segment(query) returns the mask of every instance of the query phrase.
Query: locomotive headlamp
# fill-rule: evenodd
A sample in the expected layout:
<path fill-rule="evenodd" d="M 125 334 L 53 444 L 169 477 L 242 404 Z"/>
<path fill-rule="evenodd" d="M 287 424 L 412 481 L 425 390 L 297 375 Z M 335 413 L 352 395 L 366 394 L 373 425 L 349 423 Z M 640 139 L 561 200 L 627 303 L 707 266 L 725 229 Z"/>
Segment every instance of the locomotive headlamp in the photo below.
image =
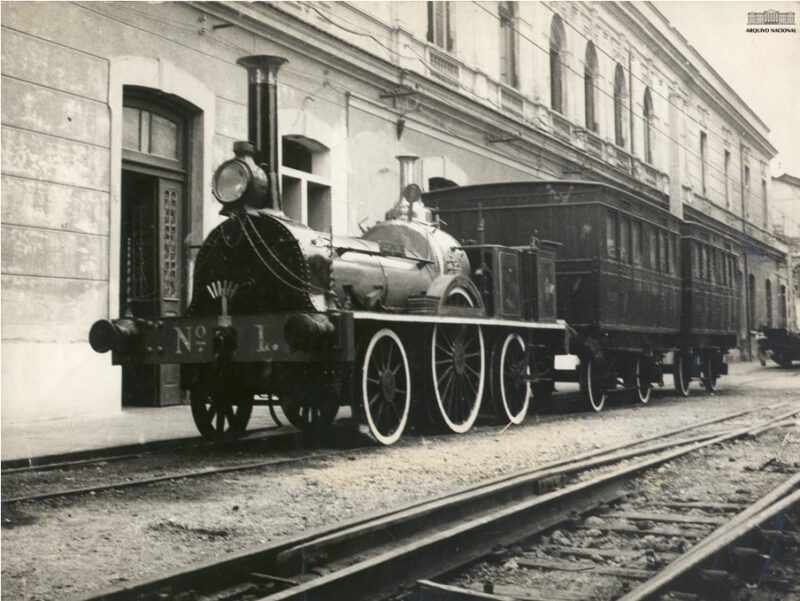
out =
<path fill-rule="evenodd" d="M 214 182 L 214 194 L 221 203 L 226 204 L 235 202 L 243 196 L 249 184 L 251 176 L 250 172 L 246 164 L 237 160 L 230 160 L 220 166 L 215 175 Z"/>
<path fill-rule="evenodd" d="M 253 158 L 254 148 L 249 142 L 236 142 L 233 149 L 236 157 L 221 164 L 214 173 L 212 190 L 215 197 L 226 209 L 242 204 L 256 208 L 265 207 L 268 193 L 268 178 L 263 169 L 256 164 Z"/>

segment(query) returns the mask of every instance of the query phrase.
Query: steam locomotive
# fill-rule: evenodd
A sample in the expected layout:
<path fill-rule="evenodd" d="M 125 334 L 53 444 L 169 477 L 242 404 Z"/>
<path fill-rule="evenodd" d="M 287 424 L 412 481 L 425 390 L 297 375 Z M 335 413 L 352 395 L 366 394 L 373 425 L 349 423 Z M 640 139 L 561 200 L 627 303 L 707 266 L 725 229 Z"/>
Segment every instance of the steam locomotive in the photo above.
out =
<path fill-rule="evenodd" d="M 414 183 L 403 186 L 401 198 L 383 220 L 358 237 L 344 237 L 313 230 L 283 214 L 277 180 L 277 73 L 285 58 L 264 55 L 241 58 L 239 62 L 248 72 L 248 125 L 250 142 L 234 143 L 234 157 L 216 168 L 212 189 L 226 219 L 207 236 L 196 258 L 191 303 L 183 316 L 144 319 L 128 312 L 120 319 L 96 321 L 89 333 L 90 344 L 97 352 L 111 351 L 114 365 L 181 365 L 181 387 L 189 391 L 193 418 L 202 436 L 219 441 L 244 433 L 255 403 L 279 403 L 293 424 L 308 430 L 329 425 L 341 405 L 348 405 L 374 441 L 388 446 L 399 439 L 411 419 L 457 433 L 470 430 L 483 404 L 505 422 L 521 423 L 537 390 L 544 394 L 553 386 L 554 356 L 568 352 L 567 324 L 556 318 L 554 249 L 532 236 L 514 246 L 487 243 L 479 230 L 475 241 L 458 241 L 439 226 Z"/>
<path fill-rule="evenodd" d="M 587 409 L 601 411 L 611 391 L 629 391 L 636 402 L 648 403 L 653 385 L 672 372 L 676 392 L 686 397 L 693 377 L 711 391 L 726 372 L 725 352 L 736 344 L 738 289 L 734 278 L 738 244 L 722 232 L 672 216 L 666 205 L 599 182 L 563 181 L 518 182 L 459 187 L 424 194 L 410 179 L 411 162 L 401 157 L 401 196 L 385 219 L 353 238 L 313 230 L 285 216 L 277 183 L 277 73 L 285 58 L 261 55 L 239 60 L 248 73 L 248 142 L 235 142 L 234 157 L 217 167 L 212 189 L 226 219 L 207 236 L 196 258 L 191 302 L 183 317 L 142 318 L 128 310 L 121 319 L 96 321 L 89 333 L 90 344 L 97 352 L 111 351 L 114 365 L 181 365 L 181 387 L 189 392 L 194 421 L 204 438 L 224 440 L 244 433 L 254 404 L 280 405 L 292 424 L 307 431 L 330 425 L 340 406 L 350 404 L 353 415 L 376 442 L 388 446 L 399 439 L 410 422 L 463 434 L 473 426 L 482 408 L 506 423 L 520 424 L 533 404 L 547 401 L 557 381 L 579 381 Z M 574 369 L 556 369 L 556 356 L 572 352 L 579 360 Z M 439 217 L 446 218 L 448 231 L 443 230 Z"/>

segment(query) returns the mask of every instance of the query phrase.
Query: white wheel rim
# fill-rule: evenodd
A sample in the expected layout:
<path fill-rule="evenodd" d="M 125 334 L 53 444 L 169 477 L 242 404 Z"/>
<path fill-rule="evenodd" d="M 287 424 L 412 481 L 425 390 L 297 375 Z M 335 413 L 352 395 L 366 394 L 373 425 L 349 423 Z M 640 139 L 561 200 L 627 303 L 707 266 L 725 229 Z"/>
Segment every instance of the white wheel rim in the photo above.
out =
<path fill-rule="evenodd" d="M 603 409 L 607 394 L 601 391 L 599 399 L 595 399 L 593 384 L 592 370 L 594 363 L 594 359 L 589 359 L 586 367 L 587 393 L 590 405 L 595 412 L 599 412 Z"/>
<path fill-rule="evenodd" d="M 683 355 L 678 355 L 675 361 L 676 362 L 673 371 L 673 377 L 675 381 L 675 387 L 680 394 L 686 398 L 689 394 L 689 382 L 685 382 L 684 375 L 685 363 L 685 359 Z"/>
<path fill-rule="evenodd" d="M 642 394 L 641 379 L 641 359 L 637 359 L 635 368 L 636 372 L 635 383 L 637 396 L 639 400 L 642 404 L 646 404 L 649 402 L 652 390 L 652 386 L 648 383 L 647 390 L 645 395 Z"/>
<path fill-rule="evenodd" d="M 388 328 L 384 328 L 375 333 L 372 337 L 365 353 L 362 368 L 362 403 L 364 412 L 371 435 L 380 443 L 384 445 L 390 445 L 396 442 L 401 436 L 406 426 L 410 409 L 411 389 L 410 371 L 407 356 L 403 344 L 395 332 Z M 377 426 L 370 409 L 370 399 L 368 389 L 369 363 L 376 345 L 385 337 L 390 338 L 399 350 L 403 365 L 405 380 L 405 397 L 402 415 L 395 430 L 389 435 L 384 435 Z"/>
<path fill-rule="evenodd" d="M 712 375 L 713 368 L 712 370 L 713 358 L 709 358 L 704 362 L 705 380 L 705 385 L 708 390 L 712 392 L 717 391 L 717 379 Z"/>
<path fill-rule="evenodd" d="M 481 327 L 477 325 L 480 359 L 479 383 L 471 411 L 465 420 L 459 424 L 451 420 L 445 408 L 439 388 L 439 379 L 436 368 L 438 355 L 437 347 L 439 324 L 434 326 L 431 342 L 431 369 L 434 394 L 441 417 L 450 430 L 459 434 L 469 431 L 478 417 L 485 381 L 485 354 L 484 341 Z M 446 294 L 448 299 L 457 296 L 463 298 L 470 307 L 474 307 L 475 303 L 469 293 L 460 286 L 456 286 Z"/>
<path fill-rule="evenodd" d="M 530 382 L 526 380 L 525 387 L 526 391 L 524 400 L 520 410 L 515 416 L 510 408 L 506 389 L 505 370 L 506 365 L 505 361 L 507 352 L 510 345 L 513 341 L 517 341 L 522 349 L 523 353 L 525 352 L 525 342 L 519 334 L 510 334 L 505 339 L 501 350 L 499 370 L 500 391 L 502 404 L 507 418 L 512 424 L 517 425 L 521 424 L 524 420 L 527 414 L 532 393 L 531 390 Z M 530 375 L 530 367 L 527 366 L 525 372 L 526 377 Z"/>

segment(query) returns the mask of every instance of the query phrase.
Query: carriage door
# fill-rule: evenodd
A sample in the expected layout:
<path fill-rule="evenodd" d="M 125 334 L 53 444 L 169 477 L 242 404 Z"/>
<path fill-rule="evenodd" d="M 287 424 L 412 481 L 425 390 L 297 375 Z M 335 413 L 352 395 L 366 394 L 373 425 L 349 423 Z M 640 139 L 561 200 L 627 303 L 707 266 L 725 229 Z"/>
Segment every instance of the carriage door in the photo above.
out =
<path fill-rule="evenodd" d="M 121 192 L 122 226 L 120 257 L 120 316 L 129 310 L 138 317 L 153 318 L 178 315 L 182 312 L 186 299 L 183 268 L 183 242 L 185 235 L 185 125 L 179 115 L 138 97 L 126 95 L 124 105 L 123 142 L 123 164 Z M 179 365 L 157 366 L 123 366 L 122 390 L 123 406 L 151 406 L 177 404 L 183 401 L 179 378 Z"/>

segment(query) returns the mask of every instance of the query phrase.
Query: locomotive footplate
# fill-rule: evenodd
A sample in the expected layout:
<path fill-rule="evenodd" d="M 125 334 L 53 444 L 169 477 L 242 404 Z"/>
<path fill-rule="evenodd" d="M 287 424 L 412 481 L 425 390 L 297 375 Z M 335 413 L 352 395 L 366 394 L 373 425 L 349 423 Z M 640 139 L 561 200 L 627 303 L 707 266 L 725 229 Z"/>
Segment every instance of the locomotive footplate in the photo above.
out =
<path fill-rule="evenodd" d="M 103 320 L 95 323 L 90 334 L 90 342 L 97 352 L 112 350 L 113 364 L 190 364 L 284 362 L 348 362 L 354 360 L 354 335 L 352 314 L 344 312 L 308 313 L 288 312 L 263 315 L 244 315 L 164 318 L 153 320 L 137 318 L 123 318 L 111 321 Z"/>

